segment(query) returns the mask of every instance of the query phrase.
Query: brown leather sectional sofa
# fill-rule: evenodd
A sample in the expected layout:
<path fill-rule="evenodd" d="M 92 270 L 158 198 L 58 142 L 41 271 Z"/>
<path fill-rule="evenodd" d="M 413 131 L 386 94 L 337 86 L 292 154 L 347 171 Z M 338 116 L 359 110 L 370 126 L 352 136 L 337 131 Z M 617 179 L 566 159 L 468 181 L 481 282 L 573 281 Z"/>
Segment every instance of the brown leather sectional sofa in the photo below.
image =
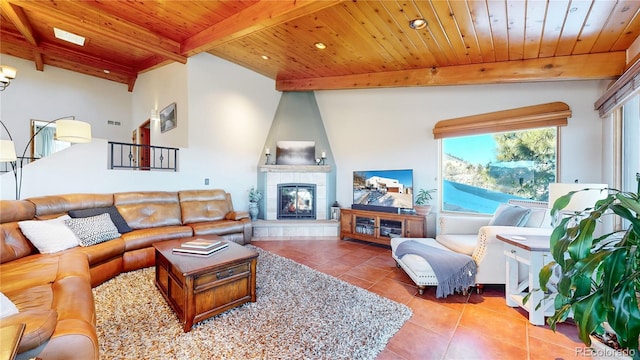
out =
<path fill-rule="evenodd" d="M 92 288 L 122 273 L 154 265 L 155 255 L 151 243 L 196 235 L 215 234 L 243 245 L 251 241 L 251 222 L 247 213 L 234 211 L 230 195 L 223 190 L 189 190 L 176 192 L 132 192 L 108 194 L 74 194 L 38 197 L 25 200 L 0 200 L 0 291 L 19 308 L 19 313 L 0 319 L 0 327 L 22 322 L 27 325 L 19 349 L 19 358 L 39 357 L 43 359 L 99 359 L 99 349 L 95 326 L 95 312 Z M 18 221 L 38 219 L 42 220 L 54 218 L 75 210 L 89 209 L 114 206 L 132 230 L 114 239 L 87 247 L 77 247 L 50 254 L 40 254 L 19 229 Z"/>

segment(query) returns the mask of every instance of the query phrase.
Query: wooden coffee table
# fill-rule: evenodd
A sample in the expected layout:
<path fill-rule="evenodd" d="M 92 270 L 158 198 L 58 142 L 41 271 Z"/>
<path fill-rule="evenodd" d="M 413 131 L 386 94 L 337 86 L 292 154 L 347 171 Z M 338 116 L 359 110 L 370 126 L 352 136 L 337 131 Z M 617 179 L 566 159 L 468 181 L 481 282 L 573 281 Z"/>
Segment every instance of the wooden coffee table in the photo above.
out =
<path fill-rule="evenodd" d="M 172 252 L 173 248 L 178 247 L 183 243 L 197 238 L 225 240 L 215 235 L 208 235 L 154 243 L 156 263 L 156 278 L 155 283 L 160 292 L 177 315 L 183 325 L 184 332 L 189 332 L 195 323 L 216 315 L 245 303 L 256 301 L 256 267 L 258 252 L 229 241 L 229 247 L 206 257 L 178 254 Z"/>

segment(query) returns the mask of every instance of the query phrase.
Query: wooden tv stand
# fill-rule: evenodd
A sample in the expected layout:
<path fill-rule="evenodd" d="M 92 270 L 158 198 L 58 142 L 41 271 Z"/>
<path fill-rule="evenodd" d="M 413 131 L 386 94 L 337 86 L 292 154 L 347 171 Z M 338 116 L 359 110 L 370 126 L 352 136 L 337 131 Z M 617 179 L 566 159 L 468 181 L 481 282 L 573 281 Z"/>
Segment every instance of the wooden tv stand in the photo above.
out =
<path fill-rule="evenodd" d="M 345 208 L 340 210 L 340 223 L 341 227 L 340 234 L 340 239 L 350 238 L 372 242 L 386 245 L 390 245 L 390 241 L 391 237 L 402 237 L 421 238 L 425 237 L 426 231 L 426 221 L 424 216 L 408 214 L 400 214 L 363 210 L 357 210 Z"/>

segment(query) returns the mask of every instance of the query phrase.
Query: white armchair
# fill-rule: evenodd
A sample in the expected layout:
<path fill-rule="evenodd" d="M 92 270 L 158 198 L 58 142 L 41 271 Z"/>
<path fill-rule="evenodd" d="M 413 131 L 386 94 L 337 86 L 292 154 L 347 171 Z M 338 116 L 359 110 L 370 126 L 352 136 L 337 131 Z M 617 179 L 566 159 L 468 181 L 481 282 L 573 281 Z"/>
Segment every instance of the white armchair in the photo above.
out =
<path fill-rule="evenodd" d="M 504 254 L 503 242 L 496 238 L 496 234 L 529 235 L 550 235 L 552 231 L 550 214 L 546 202 L 510 200 L 509 204 L 531 208 L 531 212 L 526 224 L 522 226 L 489 226 L 491 219 L 486 217 L 450 215 L 441 215 L 439 219 L 439 231 L 435 241 L 453 251 L 471 256 L 476 261 L 478 268 L 476 279 L 476 284 L 506 284 L 506 258 Z"/>

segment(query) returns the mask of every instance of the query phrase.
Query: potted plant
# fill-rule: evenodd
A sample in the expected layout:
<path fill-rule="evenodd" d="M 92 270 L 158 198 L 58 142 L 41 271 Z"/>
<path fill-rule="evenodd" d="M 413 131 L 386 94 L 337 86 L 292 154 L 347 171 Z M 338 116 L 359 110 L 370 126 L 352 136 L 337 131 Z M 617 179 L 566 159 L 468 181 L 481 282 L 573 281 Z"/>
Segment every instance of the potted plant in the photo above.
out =
<path fill-rule="evenodd" d="M 261 192 L 254 187 L 250 187 L 248 195 L 249 201 L 249 213 L 252 221 L 257 219 L 257 218 L 259 211 L 258 206 L 258 202 L 262 199 L 263 195 Z"/>
<path fill-rule="evenodd" d="M 640 251 L 638 247 L 640 240 L 640 174 L 637 174 L 638 186 L 637 192 L 624 192 L 614 189 L 606 189 L 607 197 L 596 202 L 592 208 L 587 209 L 583 212 L 562 218 L 553 231 L 550 240 L 550 248 L 554 261 L 546 265 L 540 272 L 541 289 L 546 292 L 556 264 L 560 266 L 559 277 L 555 283 L 554 315 L 548 318 L 547 322 L 554 331 L 557 323 L 564 321 L 570 316 L 574 319 L 579 331 L 579 337 L 587 346 L 591 345 L 591 334 L 604 335 L 607 324 L 622 348 L 629 349 L 635 359 L 640 359 L 640 354 L 638 350 L 640 330 L 640 311 L 638 307 L 638 292 L 640 288 Z M 602 216 L 614 216 L 623 220 L 623 229 L 593 236 L 596 224 Z M 569 202 L 576 191 L 572 191 L 556 200 L 552 208 L 552 215 L 556 216 Z"/>
<path fill-rule="evenodd" d="M 414 207 L 417 215 L 425 216 L 430 213 L 432 206 L 428 204 L 433 198 L 431 194 L 437 190 L 435 189 L 430 189 L 428 190 L 424 189 L 420 189 L 416 194 L 415 198 Z"/>

